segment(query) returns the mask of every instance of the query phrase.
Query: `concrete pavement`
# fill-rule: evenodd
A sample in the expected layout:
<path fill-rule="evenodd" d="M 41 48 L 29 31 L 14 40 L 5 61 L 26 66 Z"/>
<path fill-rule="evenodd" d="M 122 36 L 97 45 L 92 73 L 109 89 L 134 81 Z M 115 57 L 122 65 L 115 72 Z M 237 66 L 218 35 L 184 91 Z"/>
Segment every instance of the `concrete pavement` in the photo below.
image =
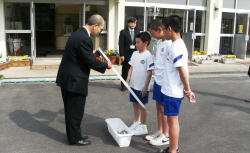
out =
<path fill-rule="evenodd" d="M 0 90 L 0 100 L 1 104 L 0 111 L 1 118 L 0 119 L 0 152 L 3 153 L 98 153 L 153 153 L 160 149 L 165 148 L 168 146 L 152 146 L 143 138 L 146 136 L 133 136 L 129 147 L 120 148 L 109 133 L 105 119 L 110 118 L 120 118 L 129 127 L 134 120 L 133 107 L 129 101 L 129 91 L 122 92 L 119 90 L 120 84 L 120 80 L 100 80 L 89 82 L 89 93 L 85 107 L 85 114 L 81 125 L 83 134 L 87 134 L 92 142 L 90 146 L 69 146 L 67 140 L 65 126 L 63 104 L 59 87 L 54 83 L 43 82 L 41 83 L 29 83 L 3 84 Z M 190 83 L 196 96 L 197 104 L 190 104 L 185 97 L 182 103 L 181 113 L 179 117 L 181 130 L 179 142 L 179 148 L 181 153 L 237 153 L 249 153 L 250 148 L 249 115 L 250 104 L 243 101 L 249 98 L 250 81 L 249 77 L 219 77 L 213 78 L 190 78 Z M 146 107 L 148 113 L 147 122 L 147 126 L 149 133 L 154 133 L 157 129 L 155 101 L 152 100 L 152 91 L 149 92 L 149 102 Z"/>

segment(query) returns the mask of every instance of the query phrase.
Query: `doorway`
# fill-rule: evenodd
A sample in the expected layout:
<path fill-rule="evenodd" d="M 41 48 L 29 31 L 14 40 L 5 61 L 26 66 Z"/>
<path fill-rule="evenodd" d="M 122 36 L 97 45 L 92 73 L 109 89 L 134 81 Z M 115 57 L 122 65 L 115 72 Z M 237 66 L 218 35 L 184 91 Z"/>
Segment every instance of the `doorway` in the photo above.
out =
<path fill-rule="evenodd" d="M 154 19 L 157 18 L 164 18 L 171 15 L 178 15 L 182 20 L 183 18 L 183 23 L 182 38 L 184 41 L 188 50 L 189 59 L 193 59 L 194 58 L 193 51 L 204 51 L 205 33 L 205 26 L 206 12 L 203 10 L 189 9 L 179 8 L 173 9 L 175 8 L 162 8 L 151 7 L 147 8 L 147 18 L 146 18 L 148 23 Z"/>
<path fill-rule="evenodd" d="M 35 5 L 35 25 L 36 45 L 36 57 L 42 57 L 47 55 L 48 54 L 60 52 L 55 49 L 55 26 L 54 22 L 55 18 L 55 4 L 51 4 L 37 3 Z M 61 53 L 63 52 L 61 51 L 60 51 Z"/>

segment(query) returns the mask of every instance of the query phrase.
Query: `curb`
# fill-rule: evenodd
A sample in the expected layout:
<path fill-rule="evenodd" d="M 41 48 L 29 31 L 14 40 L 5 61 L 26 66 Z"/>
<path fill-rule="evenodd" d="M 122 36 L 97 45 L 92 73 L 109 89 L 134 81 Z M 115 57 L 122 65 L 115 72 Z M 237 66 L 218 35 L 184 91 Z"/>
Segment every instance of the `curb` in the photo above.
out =
<path fill-rule="evenodd" d="M 0 81 L 0 85 L 1 87 L 1 82 L 4 83 L 25 83 L 42 82 L 55 82 L 56 80 L 56 78 L 55 77 L 51 77 L 49 78 L 16 78 L 2 79 L 4 80 Z M 222 73 L 224 72 L 218 73 L 213 73 L 210 72 L 206 73 L 191 73 L 189 76 L 189 78 L 197 78 L 214 77 L 224 77 L 241 76 L 248 76 L 247 73 L 243 72 L 245 73 L 240 72 L 240 73 L 235 72 L 233 73 Z M 118 76 L 90 76 L 89 79 L 89 81 L 104 80 L 120 80 Z M 151 77 L 154 78 L 154 76 Z"/>
<path fill-rule="evenodd" d="M 26 79 L 24 78 L 22 79 L 4 79 L 3 78 L 2 83 L 25 83 L 40 82 L 55 82 L 56 80 L 56 78 L 26 78 Z M 119 80 L 119 77 L 115 76 L 95 76 L 93 77 L 89 77 L 89 81 L 102 80 Z"/>
<path fill-rule="evenodd" d="M 205 75 L 214 74 L 212 75 L 217 74 L 247 74 L 247 71 L 230 71 L 226 72 L 192 72 L 188 74 L 191 75 Z"/>

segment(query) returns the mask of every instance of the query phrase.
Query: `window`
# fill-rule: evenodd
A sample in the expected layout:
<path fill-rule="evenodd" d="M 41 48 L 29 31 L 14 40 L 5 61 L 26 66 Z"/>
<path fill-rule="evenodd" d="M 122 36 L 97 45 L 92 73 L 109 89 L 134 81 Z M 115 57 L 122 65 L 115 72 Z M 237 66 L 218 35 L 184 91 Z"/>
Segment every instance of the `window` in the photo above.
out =
<path fill-rule="evenodd" d="M 135 17 L 137 20 L 137 24 L 136 28 L 140 31 L 144 31 L 144 7 L 130 7 L 126 6 L 125 9 L 125 20 L 124 24 L 125 23 L 124 27 L 127 27 L 127 19 L 130 17 Z"/>
<path fill-rule="evenodd" d="M 101 15 L 104 19 L 105 21 L 106 22 L 108 18 L 108 12 L 109 14 L 108 7 L 107 5 L 90 5 L 90 10 L 88 11 L 86 11 L 86 16 L 85 20 L 86 18 L 85 23 L 86 23 L 88 18 L 92 15 L 97 14 Z M 107 22 L 104 28 L 104 31 L 107 30 Z"/>
<path fill-rule="evenodd" d="M 233 34 L 234 20 L 234 13 L 231 13 L 223 12 L 222 15 L 221 31 L 221 34 Z"/>
<path fill-rule="evenodd" d="M 233 38 L 231 37 L 221 37 L 220 42 L 220 53 L 223 54 L 231 54 L 232 52 Z"/>
<path fill-rule="evenodd" d="M 5 29 L 8 30 L 30 30 L 30 4 L 28 3 L 5 3 L 4 11 L 5 17 Z"/>
<path fill-rule="evenodd" d="M 21 50 L 25 55 L 29 55 L 30 57 L 31 53 L 31 47 L 30 34 L 28 33 L 10 33 L 5 35 L 7 35 L 7 55 L 17 55 L 17 50 Z"/>

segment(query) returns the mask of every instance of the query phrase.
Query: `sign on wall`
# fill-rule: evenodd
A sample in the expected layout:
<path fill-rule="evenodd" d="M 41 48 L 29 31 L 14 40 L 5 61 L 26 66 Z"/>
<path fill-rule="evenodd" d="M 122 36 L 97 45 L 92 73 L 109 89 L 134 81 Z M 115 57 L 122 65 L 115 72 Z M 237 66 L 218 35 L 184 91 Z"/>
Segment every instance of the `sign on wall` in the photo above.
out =
<path fill-rule="evenodd" d="M 90 5 L 86 4 L 85 7 L 85 11 L 90 11 Z"/>

